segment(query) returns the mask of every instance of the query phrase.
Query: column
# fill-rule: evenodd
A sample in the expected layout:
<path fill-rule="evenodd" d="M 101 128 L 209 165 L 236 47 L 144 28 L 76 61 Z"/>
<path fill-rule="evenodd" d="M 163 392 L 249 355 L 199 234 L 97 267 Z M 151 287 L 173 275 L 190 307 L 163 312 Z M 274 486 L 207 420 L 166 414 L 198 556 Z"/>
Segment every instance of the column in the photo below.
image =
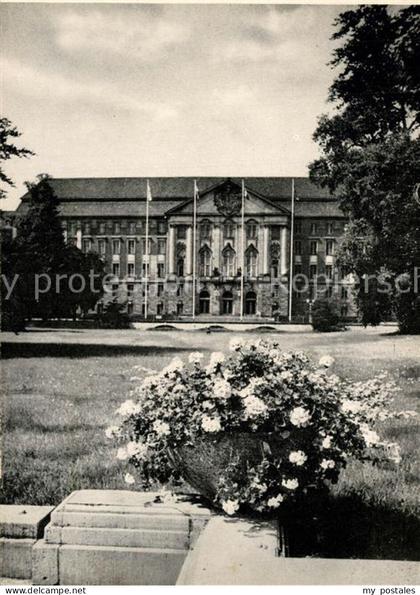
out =
<path fill-rule="evenodd" d="M 287 247 L 287 229 L 285 226 L 281 228 L 281 237 L 280 239 L 281 243 L 280 266 L 280 271 L 281 275 L 285 275 L 287 272 L 288 267 L 287 266 L 287 260 L 288 256 Z"/>
<path fill-rule="evenodd" d="M 76 244 L 77 248 L 81 249 L 82 247 L 82 231 L 81 229 L 77 229 L 76 236 Z"/>
<path fill-rule="evenodd" d="M 213 229 L 213 240 L 212 244 L 213 258 L 213 262 L 214 268 L 217 268 L 221 274 L 220 260 L 221 238 L 221 231 L 219 225 L 215 225 Z"/>
<path fill-rule="evenodd" d="M 186 269 L 185 274 L 188 276 L 192 275 L 192 248 L 193 238 L 192 229 L 189 225 L 187 228 L 186 235 Z"/>
<path fill-rule="evenodd" d="M 265 263 L 264 240 L 264 228 L 261 224 L 258 229 L 258 274 L 264 274 L 265 270 Z"/>
<path fill-rule="evenodd" d="M 270 265 L 269 252 L 269 227 L 265 225 L 264 229 L 263 240 L 263 252 L 264 256 L 263 261 L 264 265 L 263 274 L 268 276 L 269 272 Z"/>
<path fill-rule="evenodd" d="M 169 226 L 168 243 L 168 253 L 169 257 L 168 258 L 169 274 L 175 274 L 175 226 Z"/>

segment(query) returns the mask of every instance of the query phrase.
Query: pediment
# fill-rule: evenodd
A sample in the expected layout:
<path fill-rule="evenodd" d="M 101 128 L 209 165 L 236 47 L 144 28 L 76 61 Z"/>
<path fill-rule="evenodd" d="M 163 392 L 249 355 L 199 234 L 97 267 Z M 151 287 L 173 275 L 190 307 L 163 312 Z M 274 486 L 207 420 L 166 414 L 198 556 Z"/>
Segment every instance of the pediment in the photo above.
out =
<path fill-rule="evenodd" d="M 208 189 L 200 189 L 199 197 L 197 201 L 197 214 L 202 217 L 204 216 L 229 218 L 241 216 L 242 192 L 241 185 L 231 180 L 227 179 L 216 186 Z M 283 207 L 272 202 L 255 192 L 250 188 L 246 188 L 245 209 L 245 216 L 248 217 L 254 215 L 289 215 L 289 211 Z M 167 212 L 167 215 L 193 215 L 193 197 Z"/>

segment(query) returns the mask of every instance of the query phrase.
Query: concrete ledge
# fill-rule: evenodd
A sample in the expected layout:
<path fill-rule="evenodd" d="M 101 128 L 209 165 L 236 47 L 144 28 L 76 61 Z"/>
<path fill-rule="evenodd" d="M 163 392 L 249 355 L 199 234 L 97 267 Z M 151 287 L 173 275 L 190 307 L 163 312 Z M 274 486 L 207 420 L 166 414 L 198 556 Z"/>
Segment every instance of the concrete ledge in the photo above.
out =
<path fill-rule="evenodd" d="M 420 566 L 418 562 L 375 560 L 298 558 L 280 558 L 275 556 L 277 539 L 274 525 L 217 517 L 213 517 L 201 533 L 193 550 L 189 553 L 178 578 L 177 585 L 358 585 L 363 584 L 390 585 L 417 585 L 420 577 Z"/>
<path fill-rule="evenodd" d="M 6 538 L 0 538 L 0 561 L 1 575 L 17 579 L 30 579 L 32 574 L 32 548 L 36 542 L 36 539 L 22 538 L 18 539 Z"/>

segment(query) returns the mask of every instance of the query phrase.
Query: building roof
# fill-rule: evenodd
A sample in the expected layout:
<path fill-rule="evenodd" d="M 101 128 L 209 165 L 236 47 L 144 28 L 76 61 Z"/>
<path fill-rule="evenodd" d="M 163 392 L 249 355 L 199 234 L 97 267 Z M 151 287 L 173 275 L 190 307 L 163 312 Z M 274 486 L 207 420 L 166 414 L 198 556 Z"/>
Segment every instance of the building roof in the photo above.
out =
<path fill-rule="evenodd" d="M 193 195 L 193 185 L 196 178 L 200 192 L 203 192 L 220 184 L 229 178 L 160 177 L 150 178 L 53 178 L 49 181 L 60 201 L 60 212 L 63 217 L 71 218 L 84 217 L 96 218 L 105 217 L 144 217 L 146 206 L 146 186 L 149 179 L 153 199 L 149 206 L 149 216 L 162 216 L 181 205 Z M 295 211 L 297 217 L 344 217 L 343 213 L 334 197 L 325 190 L 312 184 L 309 178 L 295 178 Z M 257 194 L 284 209 L 290 210 L 292 183 L 292 177 L 244 178 L 246 187 Z M 18 214 L 26 212 L 28 193 L 23 198 L 18 210 Z M 241 184 L 241 178 L 230 178 L 234 183 Z"/>

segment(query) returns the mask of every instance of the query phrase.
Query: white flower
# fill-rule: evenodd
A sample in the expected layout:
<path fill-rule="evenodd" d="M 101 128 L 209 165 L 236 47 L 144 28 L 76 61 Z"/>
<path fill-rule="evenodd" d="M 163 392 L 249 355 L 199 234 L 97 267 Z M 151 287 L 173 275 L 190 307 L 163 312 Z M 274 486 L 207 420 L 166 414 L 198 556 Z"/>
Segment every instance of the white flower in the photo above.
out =
<path fill-rule="evenodd" d="M 298 427 L 303 426 L 310 420 L 311 416 L 310 412 L 306 409 L 302 407 L 295 407 L 290 414 L 290 420 L 292 424 Z"/>
<path fill-rule="evenodd" d="M 259 479 L 258 478 L 254 478 L 250 485 L 250 487 L 256 489 L 261 493 L 262 493 L 266 492 L 268 488 L 266 484 L 264 483 L 260 483 Z"/>
<path fill-rule="evenodd" d="M 126 449 L 127 453 L 130 457 L 135 456 L 139 458 L 143 458 L 146 454 L 148 449 L 146 445 L 140 442 L 131 441 L 126 445 Z"/>
<path fill-rule="evenodd" d="M 125 460 L 129 458 L 129 456 L 125 447 L 120 447 L 117 451 L 116 458 L 120 460 Z"/>
<path fill-rule="evenodd" d="M 159 436 L 167 435 L 170 434 L 170 428 L 169 424 L 160 420 L 156 420 L 153 424 L 153 429 L 157 434 Z"/>
<path fill-rule="evenodd" d="M 184 365 L 182 361 L 179 357 L 176 357 L 162 370 L 161 374 L 164 375 L 168 375 L 172 374 L 177 371 L 183 369 Z"/>
<path fill-rule="evenodd" d="M 224 511 L 225 512 L 229 515 L 233 515 L 239 508 L 239 504 L 237 500 L 227 500 L 222 503 L 222 507 Z"/>
<path fill-rule="evenodd" d="M 134 484 L 135 482 L 135 478 L 130 473 L 126 473 L 124 477 L 125 482 L 130 485 Z"/>
<path fill-rule="evenodd" d="M 189 362 L 193 364 L 199 364 L 203 357 L 203 354 L 199 352 L 191 352 L 189 356 Z"/>
<path fill-rule="evenodd" d="M 380 440 L 380 438 L 377 433 L 373 430 L 368 426 L 369 425 L 364 424 L 360 426 L 360 428 L 361 432 L 364 439 L 367 447 L 370 447 L 379 444 Z"/>
<path fill-rule="evenodd" d="M 320 467 L 325 470 L 327 469 L 334 468 L 335 466 L 335 461 L 331 459 L 323 459 L 320 464 Z"/>
<path fill-rule="evenodd" d="M 208 371 L 212 371 L 217 366 L 221 364 L 225 361 L 225 355 L 221 352 L 213 352 L 210 357 L 209 363 L 207 369 Z"/>
<path fill-rule="evenodd" d="M 271 497 L 267 502 L 267 506 L 272 507 L 270 508 L 275 508 L 279 507 L 280 503 L 284 500 L 284 497 L 280 494 L 279 494 L 275 497 Z"/>
<path fill-rule="evenodd" d="M 243 403 L 245 408 L 245 414 L 246 418 L 251 418 L 263 415 L 267 412 L 268 408 L 266 404 L 265 404 L 263 400 L 253 395 L 249 395 L 243 399 Z"/>
<path fill-rule="evenodd" d="M 361 402 L 348 399 L 347 399 L 342 402 L 341 407 L 342 411 L 346 413 L 350 412 L 351 413 L 358 413 L 362 408 L 362 404 Z"/>
<path fill-rule="evenodd" d="M 201 425 L 204 431 L 207 432 L 211 433 L 218 432 L 221 430 L 221 424 L 220 419 L 218 416 L 212 417 L 207 415 L 203 415 L 202 418 Z"/>
<path fill-rule="evenodd" d="M 168 504 L 177 502 L 177 495 L 172 492 L 164 487 L 162 487 L 162 489 L 158 492 L 157 496 L 158 496 L 162 503 Z"/>
<path fill-rule="evenodd" d="M 235 338 L 232 338 L 229 344 L 229 349 L 232 351 L 237 351 L 244 347 L 246 343 L 243 339 L 238 337 L 233 337 Z"/>
<path fill-rule="evenodd" d="M 133 400 L 129 399 L 122 403 L 118 409 L 116 411 L 117 414 L 123 417 L 129 417 L 129 416 L 137 414 L 140 410 L 140 405 L 135 403 Z"/>
<path fill-rule="evenodd" d="M 283 380 L 291 380 L 293 377 L 293 375 L 291 371 L 287 370 L 286 371 L 282 371 L 280 374 L 280 378 Z"/>
<path fill-rule="evenodd" d="M 299 451 L 292 451 L 289 456 L 289 461 L 294 464 L 298 465 L 296 466 L 301 466 L 306 462 L 307 458 L 306 454 L 301 450 L 297 450 Z"/>
<path fill-rule="evenodd" d="M 295 490 L 299 485 L 299 483 L 297 479 L 295 478 L 291 479 L 283 479 L 282 481 L 282 485 L 286 488 L 290 490 Z"/>
<path fill-rule="evenodd" d="M 118 435 L 119 431 L 119 427 L 115 425 L 114 426 L 110 426 L 105 430 L 105 434 L 108 439 L 111 439 Z"/>
<path fill-rule="evenodd" d="M 223 378 L 216 378 L 213 384 L 213 388 L 214 394 L 217 398 L 226 399 L 230 397 L 232 393 L 232 389 L 230 384 Z"/>
<path fill-rule="evenodd" d="M 334 358 L 328 355 L 326 355 L 321 357 L 318 363 L 319 365 L 327 368 L 331 366 L 334 362 L 335 361 Z"/>
<path fill-rule="evenodd" d="M 398 464 L 401 462 L 401 458 L 400 445 L 397 443 L 390 443 L 386 444 L 386 450 L 388 458 L 395 463 Z"/>
<path fill-rule="evenodd" d="M 332 437 L 328 435 L 322 440 L 321 447 L 323 449 L 327 449 L 331 448 L 332 438 Z"/>

